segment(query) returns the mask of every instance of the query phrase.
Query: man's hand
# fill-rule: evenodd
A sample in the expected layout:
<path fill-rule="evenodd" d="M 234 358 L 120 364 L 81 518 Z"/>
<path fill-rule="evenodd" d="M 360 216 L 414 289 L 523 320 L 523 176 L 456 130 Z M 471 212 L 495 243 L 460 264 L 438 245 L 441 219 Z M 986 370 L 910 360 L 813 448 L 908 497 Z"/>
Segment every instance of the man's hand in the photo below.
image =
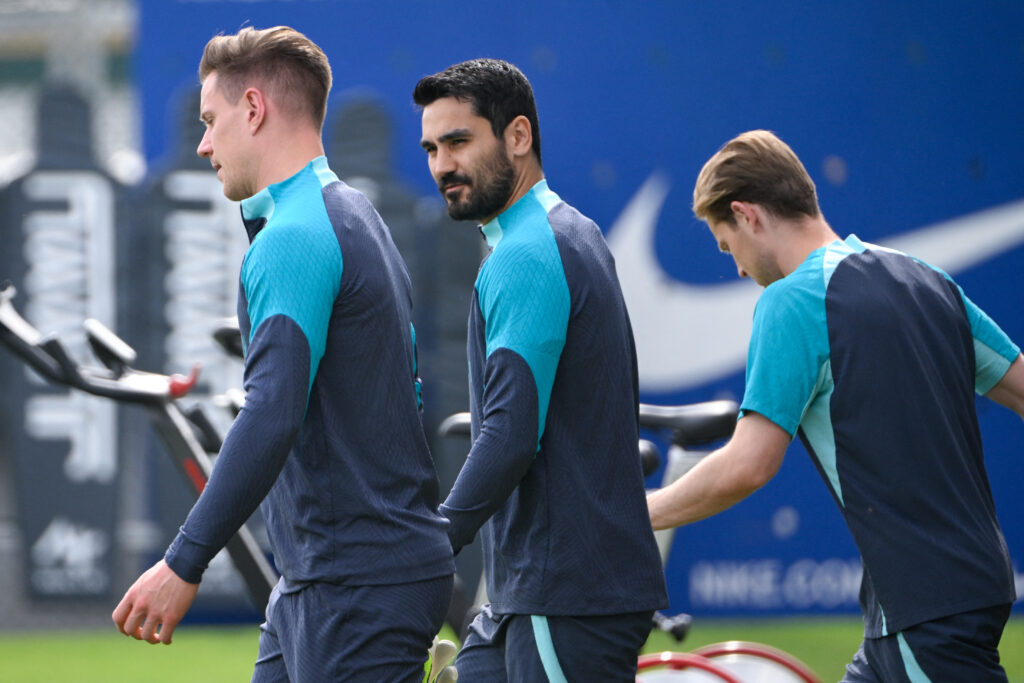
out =
<path fill-rule="evenodd" d="M 119 631 L 138 640 L 144 640 L 152 644 L 159 643 L 170 644 L 174 630 L 195 599 L 199 585 L 186 582 L 177 576 L 162 559 L 141 576 L 128 590 L 112 614 L 112 618 Z"/>

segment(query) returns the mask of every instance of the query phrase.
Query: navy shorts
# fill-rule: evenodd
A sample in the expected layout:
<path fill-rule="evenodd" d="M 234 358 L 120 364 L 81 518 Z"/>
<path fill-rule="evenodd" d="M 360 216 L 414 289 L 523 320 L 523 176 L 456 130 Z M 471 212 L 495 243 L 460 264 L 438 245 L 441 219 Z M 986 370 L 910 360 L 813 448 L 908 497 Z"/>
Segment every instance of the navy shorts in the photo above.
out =
<path fill-rule="evenodd" d="M 256 683 L 281 682 L 346 681 L 422 683 L 428 648 L 441 628 L 452 593 L 453 577 L 448 575 L 440 578 L 405 584 L 369 586 L 347 586 L 323 583 L 310 583 L 297 592 L 282 593 L 280 584 L 273 590 L 266 611 L 266 621 L 261 627 L 258 656 L 252 679 Z"/>
<path fill-rule="evenodd" d="M 942 682 L 1005 683 L 1008 677 L 999 662 L 998 645 L 1012 606 L 1008 604 L 959 614 L 915 625 L 895 634 L 879 638 L 866 638 L 846 670 L 842 683 L 917 683 L 921 681 Z"/>
<path fill-rule="evenodd" d="M 464 645 L 456 661 L 459 680 L 470 683 L 480 681 L 493 682 L 536 683 L 547 681 L 552 683 L 633 682 L 636 677 L 638 654 L 652 628 L 653 611 L 607 616 L 560 616 L 494 615 L 486 605 L 471 625 Z"/>

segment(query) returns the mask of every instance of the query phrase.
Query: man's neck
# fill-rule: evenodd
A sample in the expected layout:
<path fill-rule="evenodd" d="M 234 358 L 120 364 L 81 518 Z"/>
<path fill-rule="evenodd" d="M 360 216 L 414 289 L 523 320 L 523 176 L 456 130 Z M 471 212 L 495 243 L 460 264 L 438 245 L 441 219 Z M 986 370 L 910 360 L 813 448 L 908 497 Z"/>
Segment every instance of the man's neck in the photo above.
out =
<path fill-rule="evenodd" d="M 541 168 L 535 164 L 530 164 L 518 176 L 515 183 L 511 197 L 505 208 L 506 209 L 513 205 L 524 196 L 539 182 L 545 178 Z"/>
<path fill-rule="evenodd" d="M 508 200 L 498 213 L 485 219 L 480 221 L 481 224 L 487 224 L 497 216 L 506 211 L 523 197 L 539 182 L 545 178 L 542 170 L 539 165 L 532 161 L 529 163 L 525 164 L 519 169 L 511 192 Z"/>
<path fill-rule="evenodd" d="M 839 238 L 822 216 L 808 217 L 797 220 L 783 221 L 781 226 L 785 232 L 779 235 L 781 246 L 777 251 L 779 267 L 785 275 L 790 274 L 805 261 L 812 252 L 831 243 Z"/>
<path fill-rule="evenodd" d="M 288 179 L 300 171 L 315 158 L 324 155 L 324 148 L 319 132 L 311 130 L 297 131 L 285 136 L 267 136 L 268 143 L 259 162 L 258 182 L 259 190 Z"/>

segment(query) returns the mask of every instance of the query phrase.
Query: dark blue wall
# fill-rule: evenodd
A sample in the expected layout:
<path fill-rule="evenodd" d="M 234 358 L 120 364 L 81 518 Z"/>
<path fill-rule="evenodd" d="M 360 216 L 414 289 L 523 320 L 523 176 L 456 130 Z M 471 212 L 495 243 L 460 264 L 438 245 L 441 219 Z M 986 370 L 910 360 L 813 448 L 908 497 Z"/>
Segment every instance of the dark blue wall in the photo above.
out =
<path fill-rule="evenodd" d="M 374 0 L 261 2 L 142 0 L 135 75 L 142 95 L 146 155 L 153 164 L 178 154 L 178 128 L 181 95 L 194 87 L 202 47 L 213 34 L 288 23 L 324 47 L 334 69 L 333 113 L 355 100 L 374 100 L 389 114 L 394 140 L 388 152 L 395 176 L 433 203 L 439 202 L 419 146 L 419 116 L 409 97 L 417 78 L 464 59 L 489 55 L 517 62 L 534 84 L 539 107 L 546 173 L 554 190 L 609 229 L 652 173 L 663 172 L 669 188 L 654 233 L 657 263 L 673 281 L 714 287 L 737 279 L 731 259 L 722 256 L 689 209 L 693 182 L 703 162 L 727 139 L 749 128 L 771 128 L 793 146 L 817 183 L 824 213 L 837 232 L 877 242 L 1024 199 L 1024 133 L 1024 4 L 1008 2 L 941 3 L 889 2 L 826 3 L 660 2 L 525 0 L 515 3 Z M 674 608 L 705 614 L 856 610 L 856 550 L 806 455 L 795 444 L 778 478 L 740 507 L 679 532 L 668 572 Z M 1024 342 L 1022 259 L 1024 255 L 1024 205 L 999 217 L 989 253 L 957 262 L 981 229 L 974 218 L 941 239 L 926 231 L 922 240 L 941 266 L 948 262 L 965 291 L 1019 342 Z M 1024 503 L 1014 490 L 1024 478 L 1024 424 L 981 399 L 979 406 L 993 490 L 1018 573 L 1024 570 Z M 676 402 L 742 395 L 742 361 L 698 381 L 666 380 L 645 385 L 645 401 Z M 700 339 L 707 349 L 746 341 L 716 336 L 714 324 L 647 317 L 634 321 L 637 334 Z M 621 277 L 628 281 L 640 264 L 617 253 Z M 640 359 L 655 375 L 663 358 Z"/>

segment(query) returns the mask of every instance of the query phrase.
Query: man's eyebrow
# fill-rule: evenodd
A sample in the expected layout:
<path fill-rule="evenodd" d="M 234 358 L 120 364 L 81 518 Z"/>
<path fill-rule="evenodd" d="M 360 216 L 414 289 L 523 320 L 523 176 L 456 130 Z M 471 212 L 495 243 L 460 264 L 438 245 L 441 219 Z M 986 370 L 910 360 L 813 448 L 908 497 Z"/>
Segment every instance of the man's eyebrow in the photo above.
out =
<path fill-rule="evenodd" d="M 434 148 L 437 143 L 443 143 L 455 139 L 469 137 L 473 136 L 471 130 L 467 128 L 460 128 L 446 132 L 438 137 L 436 143 L 434 141 L 425 138 L 421 140 L 420 145 L 423 148 L 428 150 Z"/>
<path fill-rule="evenodd" d="M 460 128 L 448 132 L 442 135 L 438 139 L 439 142 L 446 142 L 453 139 L 460 138 L 471 137 L 472 134 L 469 128 Z"/>

